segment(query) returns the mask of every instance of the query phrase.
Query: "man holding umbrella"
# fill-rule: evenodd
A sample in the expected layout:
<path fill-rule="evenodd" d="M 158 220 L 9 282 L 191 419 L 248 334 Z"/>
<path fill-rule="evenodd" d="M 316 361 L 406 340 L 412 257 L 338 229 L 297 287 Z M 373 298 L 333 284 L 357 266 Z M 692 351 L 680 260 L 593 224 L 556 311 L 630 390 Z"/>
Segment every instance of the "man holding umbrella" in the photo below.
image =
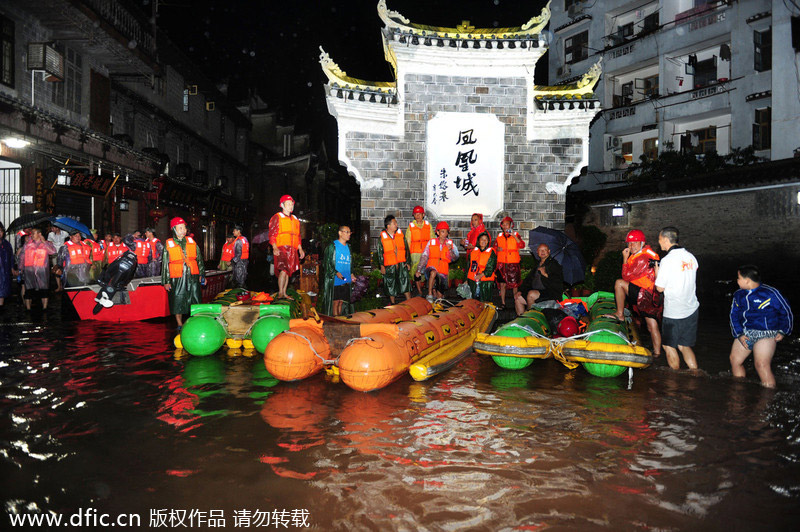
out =
<path fill-rule="evenodd" d="M 204 262 L 199 247 L 191 236 L 187 236 L 187 224 L 181 217 L 175 217 L 170 222 L 170 227 L 173 233 L 173 238 L 167 239 L 162 258 L 162 283 L 169 294 L 170 313 L 175 314 L 179 331 L 183 327 L 183 314 L 190 314 L 191 304 L 199 304 L 201 300 L 201 285 L 205 286 L 205 275 Z"/>
<path fill-rule="evenodd" d="M 530 309 L 534 303 L 550 300 L 555 301 L 561 301 L 563 290 L 563 268 L 552 256 L 548 244 L 540 244 L 537 248 L 537 254 L 539 261 L 536 269 L 530 272 L 523 282 L 515 299 L 515 309 L 518 315 Z"/>

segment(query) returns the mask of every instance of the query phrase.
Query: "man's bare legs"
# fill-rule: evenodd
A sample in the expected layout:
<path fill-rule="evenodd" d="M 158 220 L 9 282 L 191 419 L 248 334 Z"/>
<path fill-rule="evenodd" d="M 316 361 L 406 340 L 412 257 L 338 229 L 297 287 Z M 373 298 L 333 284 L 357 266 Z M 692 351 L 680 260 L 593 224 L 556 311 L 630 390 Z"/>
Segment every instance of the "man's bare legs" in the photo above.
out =
<path fill-rule="evenodd" d="M 540 292 L 537 290 L 530 290 L 525 298 L 522 293 L 516 292 L 514 301 L 515 303 L 515 308 L 517 315 L 520 315 L 532 307 L 533 304 L 537 301 L 540 296 Z"/>
<path fill-rule="evenodd" d="M 622 321 L 624 318 L 624 310 L 629 288 L 629 282 L 622 279 L 616 279 L 614 290 L 615 295 L 616 311 L 614 315 L 618 320 Z M 660 344 L 660 334 L 659 336 L 659 346 Z M 650 327 L 648 323 L 648 330 Z M 654 341 L 654 348 L 655 346 L 655 339 Z"/>
<path fill-rule="evenodd" d="M 286 292 L 288 287 L 289 281 L 289 277 L 286 271 L 281 270 L 278 274 L 278 298 L 287 298 L 287 294 Z"/>
<path fill-rule="evenodd" d="M 754 356 L 755 368 L 764 387 L 773 388 L 777 385 L 771 369 L 771 362 L 776 348 L 777 342 L 775 338 L 764 338 L 756 342 L 752 351 Z M 747 375 L 744 366 L 742 365 L 751 352 L 743 344 L 737 337 L 733 343 L 730 355 L 730 360 L 733 377 L 743 378 Z"/>
<path fill-rule="evenodd" d="M 686 364 L 689 369 L 698 369 L 695 354 L 692 348 L 687 346 L 679 346 L 677 351 L 674 347 L 663 345 L 666 355 L 668 364 L 671 369 L 680 369 L 680 359 L 678 355 L 678 351 L 679 350 Z"/>
<path fill-rule="evenodd" d="M 650 334 L 653 346 L 653 355 L 656 357 L 660 356 L 662 349 L 662 344 L 661 335 L 658 323 L 656 319 L 648 317 L 644 319 Z"/>

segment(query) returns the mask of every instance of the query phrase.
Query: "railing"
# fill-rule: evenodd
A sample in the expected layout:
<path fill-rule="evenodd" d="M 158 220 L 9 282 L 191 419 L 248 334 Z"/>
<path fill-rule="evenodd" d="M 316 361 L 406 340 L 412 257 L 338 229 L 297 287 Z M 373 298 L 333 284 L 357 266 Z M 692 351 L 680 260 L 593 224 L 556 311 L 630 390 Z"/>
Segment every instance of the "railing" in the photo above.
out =
<path fill-rule="evenodd" d="M 147 54 L 154 55 L 155 51 L 155 41 L 146 24 L 126 9 L 116 0 L 83 0 L 98 16 L 107 22 Z"/>

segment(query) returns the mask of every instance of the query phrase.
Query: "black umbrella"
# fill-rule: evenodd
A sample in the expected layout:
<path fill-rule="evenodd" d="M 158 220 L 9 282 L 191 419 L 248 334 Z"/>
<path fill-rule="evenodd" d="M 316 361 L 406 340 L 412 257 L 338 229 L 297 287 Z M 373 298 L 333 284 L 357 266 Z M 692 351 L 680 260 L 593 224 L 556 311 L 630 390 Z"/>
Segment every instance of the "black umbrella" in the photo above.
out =
<path fill-rule="evenodd" d="M 18 230 L 35 227 L 47 222 L 47 223 L 51 222 L 53 217 L 48 213 L 47 213 L 37 211 L 32 213 L 26 214 L 19 217 L 12 221 L 7 228 L 7 233 L 12 233 Z"/>
<path fill-rule="evenodd" d="M 577 244 L 563 233 L 564 232 L 541 226 L 539 226 L 529 232 L 529 245 L 535 257 L 537 248 L 541 244 L 546 244 L 550 248 L 551 256 L 562 265 L 563 272 L 563 280 L 570 285 L 583 281 L 585 276 L 586 262 Z"/>

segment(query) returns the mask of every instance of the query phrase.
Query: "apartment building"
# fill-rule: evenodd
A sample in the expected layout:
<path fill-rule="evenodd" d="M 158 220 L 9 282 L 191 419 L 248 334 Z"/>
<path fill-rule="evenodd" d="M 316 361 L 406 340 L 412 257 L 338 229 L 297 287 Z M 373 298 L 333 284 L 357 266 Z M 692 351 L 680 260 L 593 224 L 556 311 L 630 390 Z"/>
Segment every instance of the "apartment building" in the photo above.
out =
<path fill-rule="evenodd" d="M 643 157 L 651 159 L 668 148 L 696 154 L 699 158 L 712 151 L 724 156 L 733 150 L 753 146 L 756 155 L 772 161 L 795 156 L 800 148 L 800 72 L 797 55 L 800 50 L 800 1 L 782 0 L 552 0 L 551 29 L 553 33 L 549 59 L 549 72 L 551 84 L 565 83 L 602 58 L 603 75 L 594 93 L 601 99 L 603 109 L 591 126 L 588 173 L 572 190 L 586 190 L 622 184 L 625 170 Z"/>

